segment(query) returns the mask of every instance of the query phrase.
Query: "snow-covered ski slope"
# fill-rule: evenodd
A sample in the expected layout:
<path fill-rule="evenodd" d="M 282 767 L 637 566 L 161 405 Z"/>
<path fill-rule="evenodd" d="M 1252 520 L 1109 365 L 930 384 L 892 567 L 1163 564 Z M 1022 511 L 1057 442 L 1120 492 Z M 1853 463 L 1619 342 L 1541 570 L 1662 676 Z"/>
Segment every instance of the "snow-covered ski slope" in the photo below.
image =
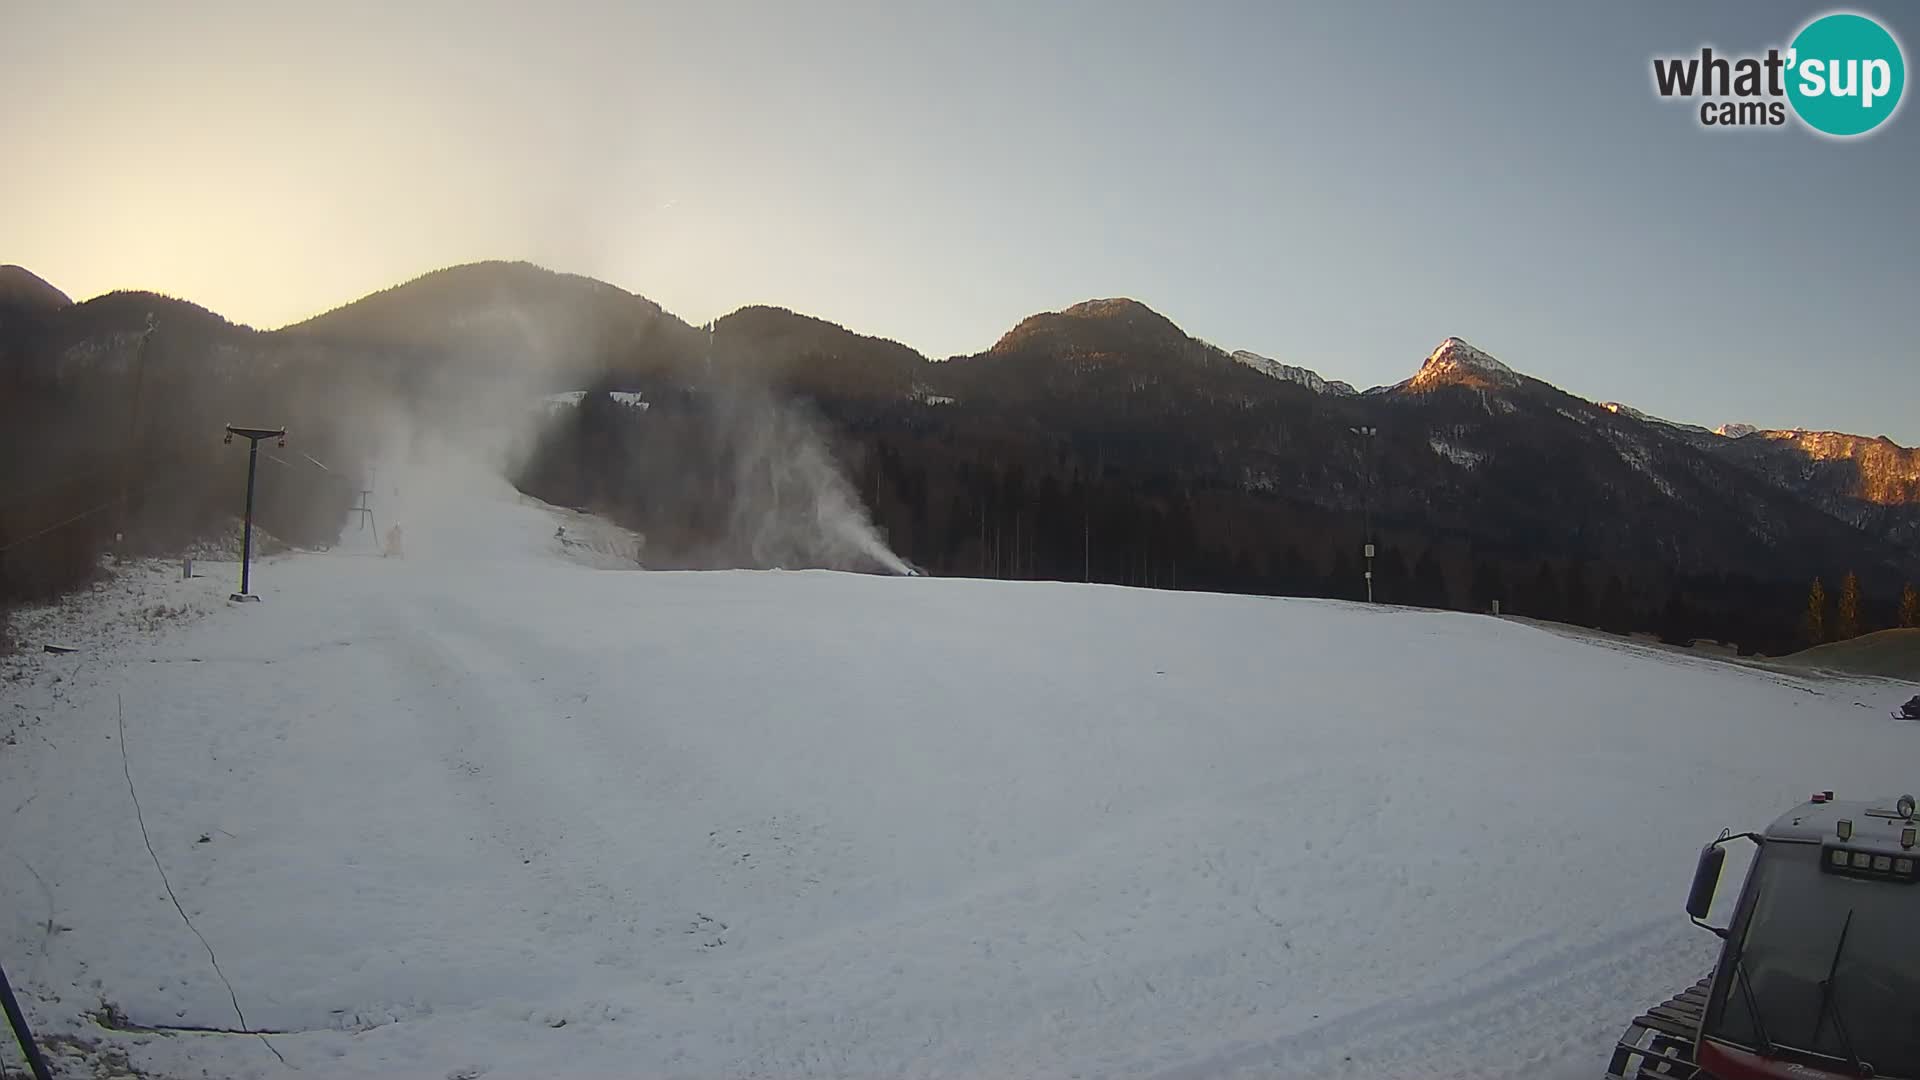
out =
<path fill-rule="evenodd" d="M 1486 617 L 1081 585 L 867 577 L 818 572 L 654 573 L 591 568 L 552 536 L 561 516 L 502 493 L 461 490 L 405 520 L 407 558 L 372 558 L 352 545 L 270 561 L 255 576 L 263 604 L 226 605 L 227 566 L 192 581 L 145 580 L 155 602 L 208 610 L 66 656 L 44 656 L 0 692 L 13 744 L 0 746 L 5 964 L 43 1033 L 103 1041 L 155 1076 L 293 1076 L 257 1039 L 218 1033 L 126 1033 L 101 1026 L 236 1028 L 233 1001 L 165 890 L 136 823 L 130 772 L 155 854 L 254 1025 L 301 1075 L 335 1077 L 672 1076 L 1592 1077 L 1631 1015 L 1703 974 L 1715 944 L 1679 911 L 1697 848 L 1723 827 L 1757 827 L 1816 787 L 1857 795 L 1920 789 L 1920 731 L 1886 716 L 1901 686 L 1787 677 L 1559 635 Z"/>

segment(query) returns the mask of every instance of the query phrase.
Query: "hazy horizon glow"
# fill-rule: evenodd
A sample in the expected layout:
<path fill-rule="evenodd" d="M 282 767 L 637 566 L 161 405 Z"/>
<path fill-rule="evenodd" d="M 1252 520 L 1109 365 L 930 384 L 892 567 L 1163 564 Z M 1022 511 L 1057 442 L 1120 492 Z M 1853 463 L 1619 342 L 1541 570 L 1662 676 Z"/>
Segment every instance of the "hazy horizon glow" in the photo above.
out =
<path fill-rule="evenodd" d="M 1250 350 L 1364 387 L 1404 379 L 1442 338 L 1457 334 L 1521 370 L 1593 400 L 1617 400 L 1678 421 L 1847 430 L 1920 445 L 1920 215 L 1909 187 L 1920 172 L 1920 114 L 1906 106 L 1885 132 L 1846 144 L 1791 131 L 1703 132 L 1684 105 L 1653 96 L 1652 55 L 1779 45 L 1823 4 L 1299 7 L 1260 3 L 1015 5 L 550 3 L 130 4 L 28 2 L 11 7 L 0 49 L 0 137 L 11 152 L 0 179 L 0 262 L 18 262 L 78 299 L 123 287 L 159 290 L 271 329 L 443 266 L 484 259 L 520 259 L 613 282 L 697 323 L 752 303 L 777 304 L 905 343 L 934 358 L 983 350 L 1022 317 L 1094 297 L 1133 296 L 1221 348 Z M 1860 8 L 1896 30 L 1914 61 L 1920 17 L 1894 5 Z"/>

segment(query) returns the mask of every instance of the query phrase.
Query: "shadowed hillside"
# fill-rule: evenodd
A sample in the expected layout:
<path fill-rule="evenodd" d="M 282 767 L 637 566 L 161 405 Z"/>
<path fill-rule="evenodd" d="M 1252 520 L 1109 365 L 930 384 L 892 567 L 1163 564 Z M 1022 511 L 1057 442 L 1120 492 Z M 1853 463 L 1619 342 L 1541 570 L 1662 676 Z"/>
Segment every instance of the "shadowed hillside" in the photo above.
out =
<path fill-rule="evenodd" d="M 289 424 L 302 449 L 334 472 L 292 461 L 268 513 L 290 541 L 327 533 L 391 410 L 447 431 L 500 422 L 556 390 L 595 390 L 517 454 L 518 480 L 533 494 L 567 505 L 591 505 L 650 537 L 656 563 L 757 565 L 738 532 L 740 493 L 778 478 L 781 459 L 757 433 L 780 429 L 845 477 L 878 530 L 901 556 L 936 573 L 1095 580 L 1152 587 L 1364 598 L 1361 543 L 1375 539 L 1374 596 L 1390 602 L 1481 610 L 1495 602 L 1526 616 L 1783 652 L 1801 645 L 1808 581 L 1858 575 L 1861 628 L 1892 626 L 1901 585 L 1920 578 L 1911 528 L 1920 507 L 1913 452 L 1875 440 L 1764 433 L 1734 439 L 1571 396 L 1454 337 L 1407 365 L 1407 380 L 1359 394 L 1306 368 L 1211 346 L 1136 299 L 1100 299 L 1025 318 L 984 352 L 933 363 L 909 347 L 774 306 L 752 306 L 697 328 L 622 288 L 521 263 L 483 263 L 440 270 L 277 332 L 260 333 L 178 299 L 128 292 L 62 307 L 25 272 L 4 278 L 37 302 L 0 308 L 9 491 L 20 492 L 0 529 L 16 537 L 93 510 L 5 563 L 9 590 L 45 593 L 78 579 L 125 518 L 128 547 L 163 546 L 223 523 L 236 485 L 216 434 L 226 421 Z M 606 409 L 610 390 L 644 406 Z M 145 494 L 163 481 L 192 495 Z"/>

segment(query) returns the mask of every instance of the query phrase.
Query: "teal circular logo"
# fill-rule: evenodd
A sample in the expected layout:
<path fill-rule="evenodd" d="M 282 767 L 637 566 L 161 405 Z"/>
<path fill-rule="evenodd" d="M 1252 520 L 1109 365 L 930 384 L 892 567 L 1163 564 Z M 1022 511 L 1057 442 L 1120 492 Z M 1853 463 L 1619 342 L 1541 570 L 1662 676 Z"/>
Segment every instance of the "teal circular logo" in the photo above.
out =
<path fill-rule="evenodd" d="M 1804 122 L 1821 133 L 1843 137 L 1867 134 L 1894 114 L 1904 90 L 1904 56 L 1894 36 L 1873 19 L 1853 13 L 1834 13 L 1814 20 L 1799 32 L 1790 45 L 1787 94 L 1795 111 Z"/>

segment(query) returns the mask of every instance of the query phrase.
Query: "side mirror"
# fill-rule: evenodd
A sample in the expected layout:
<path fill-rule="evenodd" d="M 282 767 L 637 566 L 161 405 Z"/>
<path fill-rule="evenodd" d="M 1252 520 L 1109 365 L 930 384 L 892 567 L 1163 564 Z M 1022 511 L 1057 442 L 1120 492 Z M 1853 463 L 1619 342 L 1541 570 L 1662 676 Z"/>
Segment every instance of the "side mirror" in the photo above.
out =
<path fill-rule="evenodd" d="M 1717 842 L 1702 848 L 1686 904 L 1686 911 L 1695 921 L 1704 920 L 1711 909 L 1725 858 L 1724 848 Z"/>

